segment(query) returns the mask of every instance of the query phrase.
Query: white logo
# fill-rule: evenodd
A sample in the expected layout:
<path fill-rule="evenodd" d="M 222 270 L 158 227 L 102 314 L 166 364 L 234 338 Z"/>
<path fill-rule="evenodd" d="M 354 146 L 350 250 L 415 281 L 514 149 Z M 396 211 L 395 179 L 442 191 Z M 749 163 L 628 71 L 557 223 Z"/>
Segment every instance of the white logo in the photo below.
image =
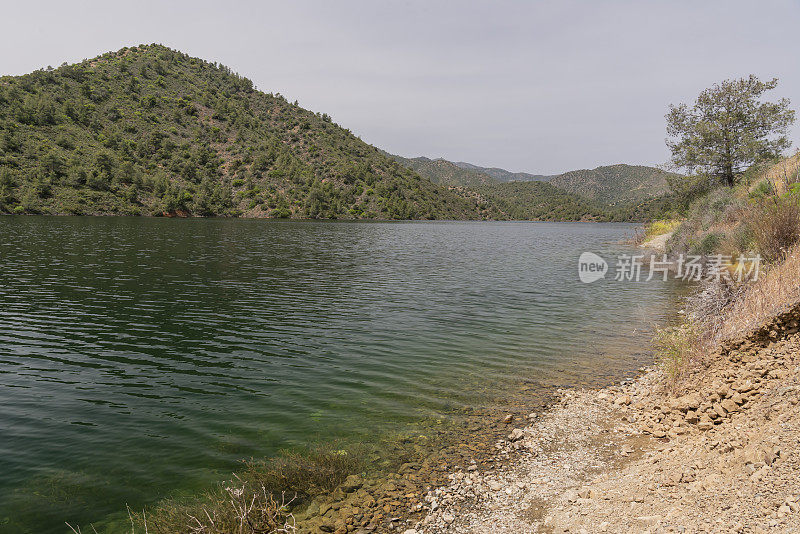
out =
<path fill-rule="evenodd" d="M 584 252 L 579 256 L 578 269 L 579 280 L 584 283 L 591 283 L 605 277 L 608 270 L 608 264 L 603 258 L 591 252 Z"/>

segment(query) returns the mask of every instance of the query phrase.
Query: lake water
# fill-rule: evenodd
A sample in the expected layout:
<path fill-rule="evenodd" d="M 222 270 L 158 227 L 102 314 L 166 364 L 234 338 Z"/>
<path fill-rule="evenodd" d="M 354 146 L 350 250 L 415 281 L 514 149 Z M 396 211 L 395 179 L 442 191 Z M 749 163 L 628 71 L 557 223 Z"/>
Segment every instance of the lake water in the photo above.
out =
<path fill-rule="evenodd" d="M 334 439 L 369 440 L 414 428 L 433 419 L 456 417 L 462 408 L 500 406 L 522 383 L 566 386 L 602 382 L 630 374 L 647 359 L 647 328 L 670 314 L 681 288 L 665 282 L 627 283 L 604 280 L 588 285 L 577 280 L 577 257 L 586 249 L 611 257 L 626 248 L 618 242 L 633 233 L 634 226 L 622 224 L 445 222 L 296 222 L 106 218 L 0 217 L 0 533 L 67 532 L 64 521 L 85 526 L 154 502 L 176 491 L 196 491 L 228 475 L 242 458 L 271 456 L 279 449 Z"/>

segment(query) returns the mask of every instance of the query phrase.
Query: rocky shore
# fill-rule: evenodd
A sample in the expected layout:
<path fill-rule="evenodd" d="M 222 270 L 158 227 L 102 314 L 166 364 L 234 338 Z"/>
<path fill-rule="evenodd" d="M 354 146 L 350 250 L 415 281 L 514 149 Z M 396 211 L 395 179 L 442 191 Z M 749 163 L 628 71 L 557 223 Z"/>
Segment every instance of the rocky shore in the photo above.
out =
<path fill-rule="evenodd" d="M 638 379 L 602 390 L 564 391 L 557 406 L 514 429 L 495 444 L 498 456 L 509 460 L 502 468 L 485 470 L 473 465 L 462 466 L 449 474 L 448 484 L 429 490 L 423 498 L 426 515 L 401 533 L 580 533 L 613 532 L 627 533 L 694 532 L 800 532 L 800 306 L 794 306 L 757 331 L 725 345 L 673 388 L 658 369 L 646 369 Z"/>

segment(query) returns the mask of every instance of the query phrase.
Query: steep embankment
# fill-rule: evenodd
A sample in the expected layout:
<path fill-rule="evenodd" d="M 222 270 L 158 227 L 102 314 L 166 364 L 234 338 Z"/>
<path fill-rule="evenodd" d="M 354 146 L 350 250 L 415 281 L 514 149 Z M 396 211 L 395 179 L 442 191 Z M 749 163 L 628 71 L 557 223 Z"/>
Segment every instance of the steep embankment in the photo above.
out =
<path fill-rule="evenodd" d="M 431 218 L 466 219 L 481 218 L 474 201 L 434 184 L 402 166 L 332 122 L 329 116 L 308 111 L 278 95 L 266 94 L 254 89 L 252 82 L 222 67 L 158 45 L 143 45 L 109 53 L 78 64 L 38 71 L 22 76 L 0 78 L 0 212 L 78 214 L 145 214 L 242 215 L 254 217 L 366 218 Z"/>

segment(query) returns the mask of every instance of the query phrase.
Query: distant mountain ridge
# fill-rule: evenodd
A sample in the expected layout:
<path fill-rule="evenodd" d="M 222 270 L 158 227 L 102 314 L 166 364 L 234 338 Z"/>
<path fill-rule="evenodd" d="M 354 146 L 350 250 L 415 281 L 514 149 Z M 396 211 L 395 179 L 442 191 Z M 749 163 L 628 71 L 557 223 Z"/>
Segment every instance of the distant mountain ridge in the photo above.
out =
<path fill-rule="evenodd" d="M 399 156 L 393 155 L 386 153 L 407 168 L 415 171 L 435 183 L 450 186 L 472 186 L 490 184 L 496 181 L 492 176 L 486 174 L 462 167 L 455 163 L 440 158 L 432 159 L 426 157 L 406 158 Z"/>
<path fill-rule="evenodd" d="M 483 167 L 463 162 L 451 162 L 440 158 L 433 160 L 425 157 L 409 158 L 392 156 L 397 161 L 434 182 L 452 186 L 470 187 L 503 183 L 535 181 L 546 182 L 560 190 L 577 195 L 587 200 L 609 207 L 638 203 L 663 196 L 669 192 L 667 178 L 673 174 L 651 166 L 619 164 L 598 167 L 594 169 L 575 170 L 556 175 L 544 175 L 521 172 L 514 172 L 499 168 Z"/>
<path fill-rule="evenodd" d="M 490 176 L 496 180 L 501 182 L 518 181 L 548 181 L 553 177 L 549 175 L 540 175 L 523 172 L 516 172 L 508 171 L 504 169 L 495 167 L 488 168 L 479 166 L 464 162 L 453 162 L 453 164 L 463 169 L 469 170 Z"/>
<path fill-rule="evenodd" d="M 653 167 L 637 165 L 617 164 L 589 169 L 571 171 L 552 177 L 550 183 L 559 188 L 608 205 L 614 205 L 626 202 L 637 202 L 661 196 L 669 192 L 667 179 L 672 173 Z"/>

